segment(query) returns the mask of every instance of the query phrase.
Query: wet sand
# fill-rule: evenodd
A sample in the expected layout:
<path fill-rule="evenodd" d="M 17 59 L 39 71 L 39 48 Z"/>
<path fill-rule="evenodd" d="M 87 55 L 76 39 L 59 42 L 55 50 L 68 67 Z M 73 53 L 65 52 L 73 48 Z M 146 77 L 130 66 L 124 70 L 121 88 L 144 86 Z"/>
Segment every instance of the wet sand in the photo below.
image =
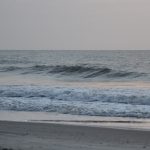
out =
<path fill-rule="evenodd" d="M 16 150 L 79 150 L 133 150 L 150 149 L 150 120 L 148 119 L 127 118 L 111 117 L 97 117 L 69 115 L 58 114 L 54 113 L 38 112 L 26 112 L 4 111 L 0 111 L 0 150 L 7 150 L 11 149 Z"/>
<path fill-rule="evenodd" d="M 150 131 L 148 130 L 119 129 L 104 127 L 85 126 L 61 124 L 47 123 L 20 122 L 8 121 L 0 121 L 0 145 L 1 149 L 7 148 L 11 148 L 15 150 L 52 150 L 78 150 L 76 149 L 83 150 L 138 150 L 145 149 L 150 150 Z"/>

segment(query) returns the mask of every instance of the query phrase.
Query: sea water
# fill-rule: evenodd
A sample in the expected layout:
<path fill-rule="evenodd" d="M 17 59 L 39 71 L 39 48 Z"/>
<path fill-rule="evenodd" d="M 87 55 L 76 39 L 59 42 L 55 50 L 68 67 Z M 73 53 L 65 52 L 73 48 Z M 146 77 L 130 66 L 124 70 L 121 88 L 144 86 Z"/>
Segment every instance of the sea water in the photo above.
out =
<path fill-rule="evenodd" d="M 81 51 L 77 50 L 71 51 L 64 51 L 66 50 L 57 51 L 39 50 L 41 51 L 29 50 L 0 50 L 0 110 L 27 111 L 54 112 L 63 114 L 96 116 L 123 117 L 131 117 L 150 118 L 150 51 L 100 51 Z"/>

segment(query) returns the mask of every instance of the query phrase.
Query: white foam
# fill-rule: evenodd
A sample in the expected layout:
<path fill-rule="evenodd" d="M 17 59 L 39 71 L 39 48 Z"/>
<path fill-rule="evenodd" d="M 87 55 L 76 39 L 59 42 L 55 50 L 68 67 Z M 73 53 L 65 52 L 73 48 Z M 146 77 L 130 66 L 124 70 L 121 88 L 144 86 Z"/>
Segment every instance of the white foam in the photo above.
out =
<path fill-rule="evenodd" d="M 78 88 L 60 87 L 38 86 L 0 86 L 0 109 L 3 110 L 27 111 L 42 111 L 57 112 L 67 114 L 86 115 L 99 116 L 121 116 L 128 117 L 126 116 L 135 117 L 150 117 L 150 94 L 149 89 L 141 89 L 113 88 L 98 89 L 88 88 Z"/>

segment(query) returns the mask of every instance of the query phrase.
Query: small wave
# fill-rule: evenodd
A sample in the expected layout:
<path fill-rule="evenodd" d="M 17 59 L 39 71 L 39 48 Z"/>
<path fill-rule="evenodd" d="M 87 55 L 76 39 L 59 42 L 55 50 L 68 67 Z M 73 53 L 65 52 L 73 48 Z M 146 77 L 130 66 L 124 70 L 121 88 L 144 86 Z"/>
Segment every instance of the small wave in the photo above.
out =
<path fill-rule="evenodd" d="M 104 116 L 112 116 L 133 117 L 137 117 L 150 118 L 150 96 L 149 89 L 97 89 L 75 88 L 66 88 L 60 87 L 62 88 L 43 86 L 0 86 L 0 110 L 4 110 L 27 111 L 43 111 L 63 113 L 81 115 Z"/>
<path fill-rule="evenodd" d="M 138 105 L 150 105 L 150 97 L 149 90 L 143 90 L 133 89 L 135 90 L 129 89 L 103 89 L 82 89 L 72 88 L 74 89 L 68 88 L 51 88 L 41 87 L 41 90 L 39 87 L 33 86 L 14 86 L 6 87 L 5 86 L 0 88 L 0 98 L 3 97 L 14 97 L 19 98 L 17 97 L 30 98 L 41 98 L 45 97 L 52 100 L 75 101 L 94 102 L 98 102 L 117 103 L 127 104 Z"/>
<path fill-rule="evenodd" d="M 111 78 L 115 79 L 120 78 L 135 78 L 147 75 L 144 73 L 135 72 L 127 71 L 116 70 L 108 67 L 100 66 L 93 66 L 85 64 L 81 65 L 37 65 L 25 67 L 11 66 L 5 66 L 0 68 L 0 72 L 5 72 L 20 71 L 21 74 L 42 74 L 51 75 L 49 74 L 56 75 L 61 75 L 58 77 L 69 76 L 76 77 L 84 79 L 95 78 L 101 78 L 99 77 L 106 78 Z"/>
<path fill-rule="evenodd" d="M 10 64 L 28 64 L 33 62 L 31 61 L 29 61 L 28 58 L 14 59 L 11 58 L 10 60 L 10 58 L 6 59 L 4 58 L 0 58 L 0 64 L 3 64 L 1 65 L 6 64 L 4 65 L 8 64 L 12 65 Z"/>
<path fill-rule="evenodd" d="M 7 66 L 9 67 L 4 67 L 0 68 L 0 72 L 7 72 L 20 70 L 22 68 L 15 66 Z"/>
<path fill-rule="evenodd" d="M 119 78 L 123 77 L 121 78 L 126 77 L 139 77 L 145 75 L 145 73 L 129 72 L 121 71 L 120 72 L 116 72 L 109 74 L 108 73 L 108 77 L 112 77 L 114 78 L 121 77 Z"/>
<path fill-rule="evenodd" d="M 96 70 L 94 71 L 96 72 L 90 73 L 90 74 L 85 76 L 85 78 L 92 78 L 97 77 L 104 74 L 108 74 L 113 70 L 109 68 L 104 67 L 106 68 L 99 68 Z"/>

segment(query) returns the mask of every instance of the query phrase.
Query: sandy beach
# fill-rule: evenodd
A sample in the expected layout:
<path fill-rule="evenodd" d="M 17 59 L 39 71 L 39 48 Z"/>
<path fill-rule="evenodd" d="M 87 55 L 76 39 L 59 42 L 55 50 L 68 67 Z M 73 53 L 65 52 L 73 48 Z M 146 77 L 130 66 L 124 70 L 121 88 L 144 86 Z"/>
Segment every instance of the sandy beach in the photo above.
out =
<path fill-rule="evenodd" d="M 52 123 L 50 122 L 33 122 L 23 121 L 19 120 L 19 114 L 29 119 L 31 113 L 27 113 L 23 112 L 22 113 L 8 112 L 1 112 L 0 123 L 0 145 L 1 149 L 9 149 L 11 148 L 15 150 L 55 150 L 78 150 L 76 149 L 83 150 L 138 150 L 145 149 L 150 150 L 150 131 L 147 126 L 147 128 L 133 128 L 127 128 L 127 125 L 121 128 L 118 127 L 119 125 L 115 127 L 116 122 L 110 126 L 106 125 L 107 119 L 104 125 L 99 119 L 99 125 L 96 126 L 84 123 L 86 125 L 76 123 L 75 125 L 72 120 L 72 124 L 62 123 L 56 121 Z M 18 120 L 12 121 L 14 115 L 18 116 Z M 33 114 L 31 118 L 33 119 L 37 115 Z M 59 115 L 55 117 L 58 121 L 60 116 Z M 135 122 L 131 122 L 132 125 L 136 124 Z M 6 116 L 4 121 L 2 117 Z M 11 121 L 5 121 L 10 118 Z M 36 114 L 40 117 L 39 113 Z M 46 113 L 45 116 L 46 119 Z M 127 121 L 124 122 L 127 123 Z"/>
<path fill-rule="evenodd" d="M 133 150 L 150 149 L 150 131 L 131 130 L 115 129 L 109 128 L 80 126 L 55 124 L 37 123 L 10 122 L 8 121 L 0 121 L 0 144 L 3 149 L 6 148 L 18 149 L 27 150 L 41 150 L 39 149 L 46 150 L 78 150 L 76 149 L 85 150 L 92 150 L 90 149 L 97 150 Z"/>

